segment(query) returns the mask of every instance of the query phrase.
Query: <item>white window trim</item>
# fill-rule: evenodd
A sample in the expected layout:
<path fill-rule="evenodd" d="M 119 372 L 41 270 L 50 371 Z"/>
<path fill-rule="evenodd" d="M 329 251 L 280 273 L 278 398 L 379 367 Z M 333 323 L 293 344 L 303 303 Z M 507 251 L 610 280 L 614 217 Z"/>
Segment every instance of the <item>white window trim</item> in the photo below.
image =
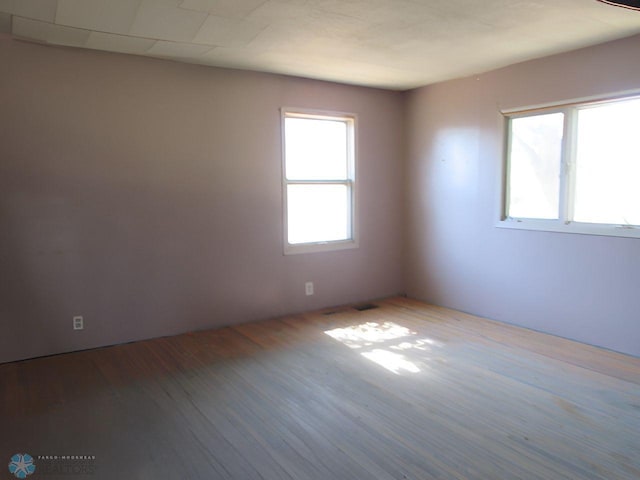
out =
<path fill-rule="evenodd" d="M 574 177 L 571 173 L 575 160 L 577 132 L 577 111 L 581 108 L 607 103 L 618 100 L 632 99 L 640 97 L 640 90 L 632 90 L 604 96 L 580 98 L 558 104 L 545 104 L 522 108 L 500 110 L 503 117 L 504 147 L 502 171 L 502 194 L 500 198 L 500 213 L 496 227 L 500 228 L 591 235 L 636 238 L 640 238 L 640 226 L 628 225 L 586 223 L 568 220 L 572 217 L 573 199 L 572 193 Z M 559 219 L 550 220 L 507 217 L 508 201 L 509 156 L 511 136 L 510 125 L 510 119 L 529 116 L 537 114 L 547 114 L 561 112 L 565 114 L 564 135 L 562 149 Z"/>
<path fill-rule="evenodd" d="M 354 249 L 359 247 L 357 196 L 357 183 L 356 179 L 357 167 L 357 115 L 352 113 L 300 108 L 281 107 L 281 114 L 282 184 L 282 199 L 284 254 L 289 255 Z M 334 119 L 340 121 L 348 120 L 348 168 L 349 178 L 348 182 L 340 181 L 288 181 L 286 175 L 285 122 L 285 118 L 294 116 L 300 118 L 313 118 Z M 351 238 L 345 240 L 316 242 L 293 244 L 288 243 L 288 215 L 287 208 L 288 204 L 287 189 L 288 184 L 348 184 L 351 192 L 351 203 L 349 223 Z"/>

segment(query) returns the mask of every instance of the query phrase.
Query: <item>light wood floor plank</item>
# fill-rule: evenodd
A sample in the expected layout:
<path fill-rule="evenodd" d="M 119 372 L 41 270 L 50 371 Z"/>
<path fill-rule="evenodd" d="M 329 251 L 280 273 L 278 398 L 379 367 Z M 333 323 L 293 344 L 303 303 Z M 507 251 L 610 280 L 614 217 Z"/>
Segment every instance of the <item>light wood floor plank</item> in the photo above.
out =
<path fill-rule="evenodd" d="M 0 365 L 0 460 L 21 451 L 36 455 L 95 455 L 95 473 L 74 478 L 305 480 L 346 479 L 406 480 L 445 479 L 607 480 L 640 478 L 640 359 L 402 298 L 393 298 L 374 302 L 377 308 L 363 311 L 342 307 L 255 323 L 75 353 Z"/>

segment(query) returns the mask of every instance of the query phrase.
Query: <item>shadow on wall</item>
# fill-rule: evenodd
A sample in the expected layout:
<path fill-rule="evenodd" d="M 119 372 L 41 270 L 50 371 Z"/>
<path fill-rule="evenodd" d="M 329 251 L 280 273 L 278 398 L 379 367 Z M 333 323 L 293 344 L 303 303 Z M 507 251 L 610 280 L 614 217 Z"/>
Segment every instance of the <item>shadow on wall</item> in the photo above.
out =
<path fill-rule="evenodd" d="M 0 205 L 0 223 L 3 227 L 0 236 L 0 253 L 3 281 L 0 290 L 0 318 L 3 334 L 0 338 L 2 343 L 0 361 L 4 361 L 57 351 L 70 342 L 62 337 L 60 322 L 68 322 L 64 335 L 71 335 L 73 305 L 68 302 L 70 290 L 75 292 L 80 287 L 78 279 L 79 265 L 76 244 L 78 240 L 72 221 L 74 207 L 66 198 L 40 184 L 34 176 L 25 179 L 5 173 L 3 177 L 3 199 Z"/>

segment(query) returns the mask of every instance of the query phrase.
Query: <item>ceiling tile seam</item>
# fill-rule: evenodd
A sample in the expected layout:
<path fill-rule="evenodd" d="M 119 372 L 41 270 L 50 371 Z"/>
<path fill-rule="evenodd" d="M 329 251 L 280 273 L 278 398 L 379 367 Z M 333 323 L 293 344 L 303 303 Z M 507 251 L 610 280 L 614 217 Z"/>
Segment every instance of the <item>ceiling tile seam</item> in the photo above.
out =
<path fill-rule="evenodd" d="M 58 21 L 59 10 L 60 6 L 60 1 L 56 0 L 56 10 L 53 24 L 65 27 L 78 29 L 92 32 L 93 31 L 101 33 L 110 34 L 114 34 L 113 32 L 109 32 L 89 29 L 66 24 Z M 136 12 L 127 30 L 130 32 L 132 27 L 139 13 L 142 4 L 142 0 L 137 0 Z M 44 20 L 35 19 L 28 17 L 21 16 L 19 17 L 35 21 L 42 21 Z M 121 33 L 116 35 L 122 35 Z M 144 37 L 138 37 L 141 38 L 146 38 Z"/>
<path fill-rule="evenodd" d="M 248 18 L 251 15 L 257 10 L 267 3 L 268 0 L 265 0 L 260 3 L 261 4 L 256 5 L 253 9 L 246 14 L 245 14 L 244 18 Z"/>
<path fill-rule="evenodd" d="M 195 44 L 193 42 L 205 24 L 210 15 L 211 14 L 207 13 L 206 16 L 204 16 L 202 21 L 195 33 L 191 38 L 191 42 L 186 42 L 184 43 Z M 188 9 L 184 9 L 182 10 L 186 10 Z M 202 44 L 205 45 L 207 44 Z"/>
<path fill-rule="evenodd" d="M 220 48 L 221 45 L 214 44 L 190 42 L 170 40 L 162 38 L 149 37 L 130 34 L 125 34 L 115 33 L 107 31 L 90 29 L 51 22 L 31 18 L 20 15 L 10 15 L 11 19 L 11 27 L 13 32 L 13 17 L 15 17 L 34 22 L 43 23 L 55 26 L 72 29 L 85 31 L 91 33 L 100 33 L 113 36 L 137 39 L 150 40 L 156 42 L 160 41 L 179 44 L 200 46 L 205 47 L 210 47 L 210 49 Z"/>
<path fill-rule="evenodd" d="M 142 0 L 138 0 L 138 2 L 135 15 L 134 15 L 128 28 L 127 31 L 130 34 L 125 36 L 136 36 L 131 34 L 131 31 L 137 19 L 141 9 L 142 5 Z M 149 40 L 154 40 L 150 38 L 149 38 Z M 107 32 L 101 32 L 104 33 L 109 33 Z"/>
<path fill-rule="evenodd" d="M 167 40 L 156 40 L 153 45 L 152 45 L 147 49 L 144 52 L 150 56 L 158 57 L 163 58 L 183 58 L 170 55 L 163 55 L 151 53 L 149 52 L 160 42 L 173 43 L 198 46 L 209 47 L 207 50 L 201 53 L 193 55 L 192 58 L 204 57 L 210 53 L 214 50 L 218 48 L 217 46 L 213 46 L 196 44 L 185 42 L 175 42 Z"/>
<path fill-rule="evenodd" d="M 54 18 L 53 24 L 57 24 L 58 14 L 60 6 L 60 2 L 57 0 L 56 1 L 56 6 Z"/>
<path fill-rule="evenodd" d="M 209 18 L 216 18 L 226 20 L 234 20 L 229 17 L 221 16 L 219 15 L 207 14 L 202 24 L 201 24 L 193 38 L 194 39 L 198 37 L 204 25 Z M 269 27 L 273 24 L 266 22 L 257 33 L 251 37 L 246 44 L 248 47 L 261 34 Z M 186 42 L 195 45 L 210 46 L 219 47 L 224 48 L 224 45 L 213 44 L 197 43 L 193 41 L 189 42 Z M 190 11 L 195 11 L 190 9 L 184 9 Z"/>
<path fill-rule="evenodd" d="M 270 25 L 271 24 L 267 24 L 261 28 L 260 31 L 256 32 L 250 39 L 246 44 L 246 47 L 251 47 L 251 44 L 267 29 Z"/>
<path fill-rule="evenodd" d="M 268 0 L 264 0 L 257 5 L 243 16 L 239 18 L 245 19 L 252 15 L 253 13 L 265 4 L 266 4 Z M 192 12 L 200 12 L 205 13 L 200 10 L 184 7 L 184 0 L 176 8 Z M 225 17 L 218 15 L 213 16 L 218 16 L 222 18 L 232 18 L 230 17 Z M 209 12 L 206 12 L 208 16 L 214 15 Z M 206 22 L 206 17 L 205 20 Z"/>

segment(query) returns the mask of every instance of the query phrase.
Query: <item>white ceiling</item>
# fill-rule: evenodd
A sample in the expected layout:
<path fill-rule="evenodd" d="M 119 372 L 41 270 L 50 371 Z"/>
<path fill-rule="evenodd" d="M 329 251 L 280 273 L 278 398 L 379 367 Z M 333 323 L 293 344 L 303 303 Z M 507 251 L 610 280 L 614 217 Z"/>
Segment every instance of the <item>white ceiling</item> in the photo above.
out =
<path fill-rule="evenodd" d="M 514 63 L 640 33 L 640 12 L 615 7 L 592 0 L 180 0 L 0 0 L 0 32 L 10 33 L 16 38 L 44 43 L 158 57 L 200 64 L 278 73 L 363 85 L 402 90 L 452 78 L 478 73 Z"/>

